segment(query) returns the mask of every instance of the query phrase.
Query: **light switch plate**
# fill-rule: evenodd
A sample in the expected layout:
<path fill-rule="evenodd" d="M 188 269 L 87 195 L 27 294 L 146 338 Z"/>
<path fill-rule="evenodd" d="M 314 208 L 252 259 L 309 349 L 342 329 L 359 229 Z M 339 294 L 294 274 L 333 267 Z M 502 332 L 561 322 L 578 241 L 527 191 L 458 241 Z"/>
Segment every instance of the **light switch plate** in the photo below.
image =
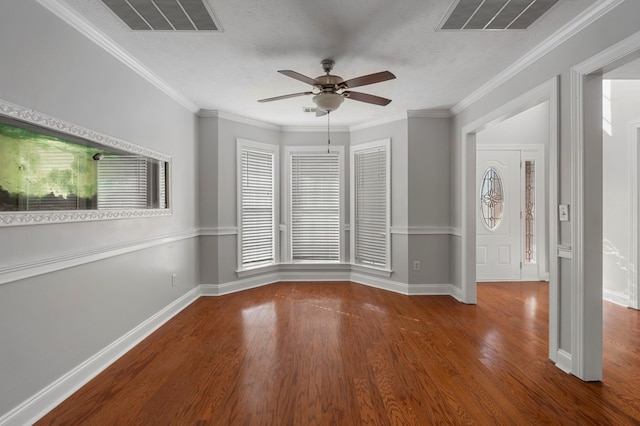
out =
<path fill-rule="evenodd" d="M 559 214 L 559 221 L 564 222 L 568 222 L 569 220 L 569 205 L 560 205 L 558 206 Z"/>

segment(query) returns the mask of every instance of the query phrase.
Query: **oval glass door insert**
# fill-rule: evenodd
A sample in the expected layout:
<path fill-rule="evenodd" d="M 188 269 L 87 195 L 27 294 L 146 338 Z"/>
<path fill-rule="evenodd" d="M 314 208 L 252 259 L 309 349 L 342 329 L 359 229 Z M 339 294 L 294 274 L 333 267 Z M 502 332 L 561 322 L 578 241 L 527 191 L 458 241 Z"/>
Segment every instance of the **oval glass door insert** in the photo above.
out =
<path fill-rule="evenodd" d="M 480 192 L 480 203 L 482 219 L 487 227 L 491 230 L 496 229 L 500 224 L 502 220 L 504 204 L 504 194 L 502 180 L 497 170 L 490 166 L 485 172 L 483 176 Z"/>

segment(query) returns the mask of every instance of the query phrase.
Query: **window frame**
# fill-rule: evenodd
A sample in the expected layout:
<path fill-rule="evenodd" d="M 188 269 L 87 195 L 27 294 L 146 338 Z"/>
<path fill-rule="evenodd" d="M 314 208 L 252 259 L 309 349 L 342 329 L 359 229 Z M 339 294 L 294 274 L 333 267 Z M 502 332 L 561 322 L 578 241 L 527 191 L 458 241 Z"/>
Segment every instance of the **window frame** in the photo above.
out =
<path fill-rule="evenodd" d="M 351 263 L 360 267 L 383 271 L 390 273 L 392 271 L 391 258 L 391 153 L 391 139 L 388 138 L 351 146 L 350 153 L 350 249 Z M 356 194 L 355 157 L 357 153 L 367 151 L 376 150 L 381 149 L 386 151 L 385 162 L 386 171 L 385 176 L 385 214 L 385 265 L 379 265 L 356 262 L 356 235 L 357 231 L 356 218 Z"/>
<path fill-rule="evenodd" d="M 106 135 L 12 103 L 0 99 L 0 116 L 9 122 L 13 121 L 18 125 L 22 123 L 40 130 L 45 134 L 50 133 L 64 137 L 68 137 L 71 142 L 80 140 L 88 142 L 99 150 L 101 147 L 157 160 L 165 164 L 165 178 L 166 208 L 90 210 L 20 211 L 0 212 L 0 227 L 12 226 L 78 222 L 148 217 L 169 216 L 173 214 L 172 207 L 172 157 L 132 143 Z"/>
<path fill-rule="evenodd" d="M 292 216 L 293 210 L 292 206 L 293 198 L 292 177 L 293 179 L 292 163 L 293 155 L 315 155 L 327 154 L 327 145 L 323 146 L 289 146 L 285 147 L 285 159 L 286 165 L 285 170 L 286 200 L 284 204 L 286 223 L 286 246 L 283 250 L 286 262 L 299 264 L 342 263 L 345 261 L 346 252 L 345 247 L 345 193 L 344 146 L 333 146 L 329 147 L 329 152 L 338 154 L 339 180 L 339 254 L 338 261 L 326 260 L 309 261 L 293 260 L 293 243 L 292 239 L 293 235 Z"/>
<path fill-rule="evenodd" d="M 236 143 L 236 202 L 237 224 L 237 267 L 236 272 L 240 272 L 254 270 L 275 265 L 280 262 L 279 249 L 280 245 L 279 232 L 279 202 L 280 198 L 279 189 L 279 146 L 275 145 L 237 138 Z M 272 172 L 273 180 L 273 187 L 272 204 L 273 208 L 272 219 L 272 230 L 273 242 L 272 246 L 273 254 L 273 261 L 269 263 L 264 263 L 250 267 L 245 267 L 242 262 L 243 249 L 242 240 L 243 236 L 242 221 L 242 153 L 244 149 L 260 152 L 265 152 L 273 155 L 273 168 Z"/>

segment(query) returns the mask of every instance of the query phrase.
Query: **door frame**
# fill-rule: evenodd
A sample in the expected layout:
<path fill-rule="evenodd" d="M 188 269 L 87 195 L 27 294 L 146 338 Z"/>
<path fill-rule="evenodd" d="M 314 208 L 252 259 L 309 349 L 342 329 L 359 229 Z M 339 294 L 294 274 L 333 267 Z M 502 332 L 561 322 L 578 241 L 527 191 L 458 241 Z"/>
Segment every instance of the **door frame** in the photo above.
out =
<path fill-rule="evenodd" d="M 558 247 L 558 225 L 555 219 L 558 203 L 558 145 L 559 123 L 559 77 L 558 75 L 481 118 L 461 128 L 462 195 L 461 264 L 461 298 L 463 302 L 475 304 L 477 300 L 476 267 L 476 229 L 475 225 L 476 205 L 475 200 L 476 184 L 476 136 L 477 132 L 507 119 L 547 100 L 549 104 L 549 184 L 548 188 L 549 248 L 549 358 L 556 363 L 559 347 L 559 324 Z"/>
<path fill-rule="evenodd" d="M 536 265 L 535 269 L 536 271 L 535 276 L 525 275 L 524 254 L 522 247 L 524 235 L 524 221 L 522 216 L 520 222 L 520 231 L 521 245 L 520 260 L 522 264 L 520 278 L 521 281 L 542 280 L 546 281 L 550 279 L 547 270 L 547 260 L 548 256 L 547 247 L 547 239 L 546 228 L 547 224 L 546 193 L 547 182 L 545 180 L 546 175 L 545 168 L 545 150 L 543 144 L 478 144 L 475 151 L 519 151 L 521 154 L 520 209 L 521 213 L 525 211 L 525 195 L 523 190 L 524 174 L 524 169 L 523 165 L 525 161 L 535 161 L 536 166 L 535 181 L 535 209 L 537 213 L 535 217 Z"/>
<path fill-rule="evenodd" d="M 572 250 L 571 289 L 571 353 L 569 361 L 570 372 L 585 381 L 602 381 L 602 330 L 603 326 L 602 309 L 602 154 L 602 73 L 615 68 L 640 56 L 640 31 L 571 68 L 570 78 L 571 102 L 571 160 L 572 172 L 571 201 L 574 206 L 571 210 Z"/>
<path fill-rule="evenodd" d="M 629 246 L 630 260 L 628 270 L 628 285 L 629 289 L 628 300 L 628 306 L 634 309 L 640 309 L 640 293 L 638 290 L 638 271 L 637 269 L 640 264 L 640 239 L 638 234 L 640 231 L 639 221 L 640 197 L 640 185 L 638 181 L 640 177 L 637 168 L 639 164 L 638 157 L 640 150 L 640 121 L 630 123 L 628 136 L 629 150 L 629 168 L 630 172 L 629 181 L 631 208 L 630 222 L 629 226 L 630 232 L 630 248 Z"/>

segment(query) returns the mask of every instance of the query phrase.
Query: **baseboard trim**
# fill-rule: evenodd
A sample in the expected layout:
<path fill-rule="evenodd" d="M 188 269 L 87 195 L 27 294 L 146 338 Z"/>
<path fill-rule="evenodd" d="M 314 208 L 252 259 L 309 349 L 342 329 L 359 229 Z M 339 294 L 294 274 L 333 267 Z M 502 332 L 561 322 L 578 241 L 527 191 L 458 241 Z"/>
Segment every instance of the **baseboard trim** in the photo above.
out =
<path fill-rule="evenodd" d="M 568 374 L 571 374 L 572 370 L 572 358 L 571 354 L 561 349 L 559 349 L 557 353 L 556 363 L 556 367 Z"/>
<path fill-rule="evenodd" d="M 630 307 L 630 298 L 628 294 L 614 291 L 605 289 L 603 291 L 603 300 L 625 307 Z"/>
<path fill-rule="evenodd" d="M 453 296 L 455 291 L 455 287 L 451 284 L 408 284 L 408 295 L 442 295 Z"/>
<path fill-rule="evenodd" d="M 158 312 L 124 335 L 82 363 L 0 418 L 0 426 L 32 424 L 42 417 L 83 386 L 118 359 L 173 317 L 200 297 L 201 293 L 200 287 L 198 286 L 193 289 Z"/>

